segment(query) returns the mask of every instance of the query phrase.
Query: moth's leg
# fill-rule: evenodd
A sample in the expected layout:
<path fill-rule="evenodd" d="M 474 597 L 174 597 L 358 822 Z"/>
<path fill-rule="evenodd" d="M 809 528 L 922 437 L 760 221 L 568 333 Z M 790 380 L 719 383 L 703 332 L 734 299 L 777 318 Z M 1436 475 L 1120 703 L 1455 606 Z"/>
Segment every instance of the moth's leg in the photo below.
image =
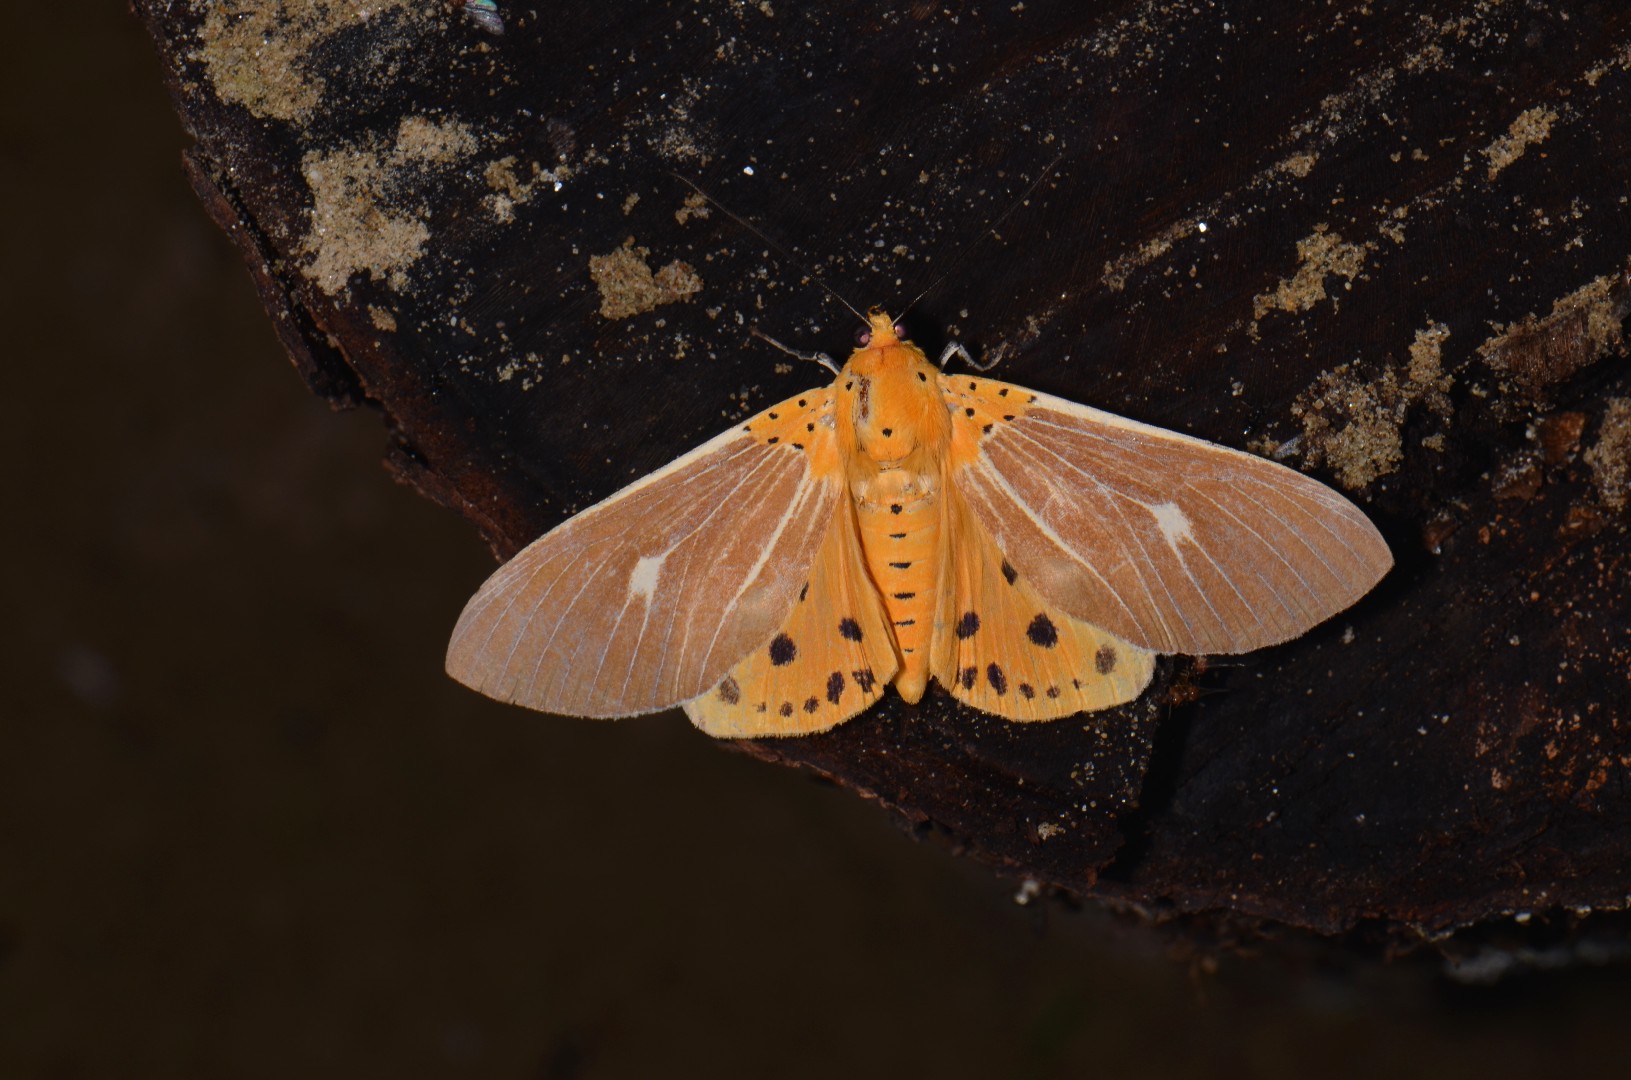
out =
<path fill-rule="evenodd" d="M 841 374 L 840 369 L 829 355 L 823 352 L 807 352 L 796 350 L 783 344 L 775 339 L 755 328 L 751 328 L 750 333 L 783 352 L 800 360 L 815 362 L 825 367 L 835 375 Z"/>
<path fill-rule="evenodd" d="M 978 371 L 984 372 L 992 369 L 1001 359 L 1000 353 L 989 362 L 983 365 L 977 362 L 963 345 L 957 342 L 953 342 L 946 345 L 938 361 L 938 365 L 943 371 L 951 358 L 955 356 L 960 358 L 968 365 Z"/>

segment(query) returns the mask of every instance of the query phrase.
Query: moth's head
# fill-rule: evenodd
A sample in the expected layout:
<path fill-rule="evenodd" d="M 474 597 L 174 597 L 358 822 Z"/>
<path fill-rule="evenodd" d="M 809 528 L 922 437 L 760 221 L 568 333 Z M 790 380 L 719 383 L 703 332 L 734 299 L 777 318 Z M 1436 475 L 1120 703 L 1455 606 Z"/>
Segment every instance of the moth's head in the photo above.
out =
<path fill-rule="evenodd" d="M 867 312 L 868 328 L 856 332 L 857 349 L 876 348 L 884 348 L 906 340 L 904 326 L 894 321 L 891 316 L 881 309 L 874 307 Z"/>

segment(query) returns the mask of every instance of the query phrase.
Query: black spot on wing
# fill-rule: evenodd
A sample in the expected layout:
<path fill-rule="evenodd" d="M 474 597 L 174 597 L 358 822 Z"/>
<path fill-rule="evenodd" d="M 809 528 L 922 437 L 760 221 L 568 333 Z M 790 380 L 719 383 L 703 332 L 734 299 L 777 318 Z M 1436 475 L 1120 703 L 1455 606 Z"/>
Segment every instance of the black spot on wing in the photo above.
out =
<path fill-rule="evenodd" d="M 842 672 L 834 671 L 829 676 L 826 687 L 826 699 L 833 705 L 839 704 L 845 685 L 845 680 Z"/>
<path fill-rule="evenodd" d="M 819 710 L 820 706 L 820 699 L 816 697 L 812 696 L 805 701 L 803 708 L 808 713 L 813 713 Z"/>
<path fill-rule="evenodd" d="M 717 694 L 719 699 L 729 705 L 737 705 L 740 700 L 740 688 L 734 678 L 728 676 L 718 685 Z"/>
<path fill-rule="evenodd" d="M 909 600 L 915 597 L 915 592 L 898 592 L 892 594 L 893 598 L 899 600 Z"/>
<path fill-rule="evenodd" d="M 843 618 L 838 625 L 839 635 L 848 640 L 858 642 L 863 639 L 863 633 L 857 621 L 852 618 Z"/>
<path fill-rule="evenodd" d="M 1109 674 L 1116 666 L 1118 658 L 1116 651 L 1111 645 L 1105 644 L 1098 649 L 1095 655 L 1095 668 L 1101 674 Z"/>
<path fill-rule="evenodd" d="M 787 634 L 778 634 L 769 647 L 769 656 L 773 665 L 778 666 L 784 666 L 792 662 L 798 653 L 795 644 Z"/>
<path fill-rule="evenodd" d="M 789 702 L 783 702 L 779 710 L 780 715 L 784 717 L 791 717 L 793 714 L 793 705 Z"/>
<path fill-rule="evenodd" d="M 870 668 L 856 670 L 851 672 L 851 677 L 864 694 L 870 694 L 876 682 L 875 676 Z"/>
<path fill-rule="evenodd" d="M 1017 572 L 1005 559 L 1001 566 L 1001 571 L 1008 584 L 1013 585 L 1017 578 Z"/>
<path fill-rule="evenodd" d="M 962 669 L 959 673 L 958 680 L 965 690 L 971 690 L 976 682 L 979 673 L 976 667 L 970 666 Z"/>
<path fill-rule="evenodd" d="M 1046 691 L 1046 696 L 1052 699 L 1058 698 L 1060 694 L 1060 690 L 1058 686 L 1054 685 L 1050 685 Z"/>
<path fill-rule="evenodd" d="M 979 629 L 981 624 L 978 614 L 972 610 L 964 613 L 955 628 L 956 636 L 960 639 L 966 639 L 974 635 Z"/>
<path fill-rule="evenodd" d="M 1006 676 L 1001 667 L 994 662 L 989 664 L 986 672 L 988 681 L 996 694 L 1000 696 L 1006 692 L 1007 686 Z"/>
<path fill-rule="evenodd" d="M 1035 692 L 1032 686 L 1027 683 L 1020 683 L 1017 688 L 1020 694 L 1027 699 L 1031 699 L 1035 697 Z"/>
<path fill-rule="evenodd" d="M 1027 627 L 1026 634 L 1030 641 L 1038 647 L 1049 648 L 1054 647 L 1058 639 L 1058 634 L 1055 626 L 1046 614 L 1038 614 Z"/>
<path fill-rule="evenodd" d="M 798 599 L 801 603 L 805 600 L 809 587 L 809 583 L 805 582 L 801 589 Z"/>

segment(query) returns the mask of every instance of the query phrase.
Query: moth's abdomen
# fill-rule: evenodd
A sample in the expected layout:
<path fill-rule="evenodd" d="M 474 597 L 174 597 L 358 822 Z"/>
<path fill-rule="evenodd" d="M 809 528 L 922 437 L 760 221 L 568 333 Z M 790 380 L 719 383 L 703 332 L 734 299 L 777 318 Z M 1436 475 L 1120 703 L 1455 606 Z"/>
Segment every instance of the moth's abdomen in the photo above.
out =
<path fill-rule="evenodd" d="M 908 703 L 920 700 L 929 679 L 930 651 L 940 569 L 941 545 L 938 485 L 931 479 L 902 469 L 884 472 L 855 491 L 862 547 L 869 574 L 882 595 L 901 661 L 894 685 Z"/>

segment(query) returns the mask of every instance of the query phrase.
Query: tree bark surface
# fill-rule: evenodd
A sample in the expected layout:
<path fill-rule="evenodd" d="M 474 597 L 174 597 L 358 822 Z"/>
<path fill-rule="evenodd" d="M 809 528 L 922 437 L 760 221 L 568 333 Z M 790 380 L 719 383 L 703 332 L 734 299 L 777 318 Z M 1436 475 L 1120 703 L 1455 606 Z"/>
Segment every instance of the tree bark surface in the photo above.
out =
<path fill-rule="evenodd" d="M 663 3 L 499 4 L 503 34 L 442 0 L 178 4 L 135 0 L 165 62 L 178 112 L 196 141 L 186 167 L 209 212 L 235 238 L 295 364 L 316 394 L 377 409 L 390 428 L 394 471 L 480 528 L 500 556 L 734 422 L 824 378 L 750 337 L 752 327 L 801 348 L 845 352 L 853 321 L 809 279 L 816 274 L 856 305 L 896 309 L 933 284 L 907 321 L 928 352 L 960 340 L 1006 380 L 1282 460 L 1342 489 L 1384 530 L 1398 566 L 1368 598 L 1301 639 L 1241 659 L 1164 659 L 1152 690 L 1130 706 L 1044 725 L 1009 725 L 933 692 L 915 708 L 894 697 L 824 736 L 733 744 L 750 755 L 815 769 L 1014 874 L 1157 914 L 1217 913 L 1337 934 L 1364 928 L 1399 946 L 1531 914 L 1578 937 L 1631 898 L 1631 379 L 1622 327 L 1631 299 L 1631 8 L 1595 2 L 1075 3 L 942 5 Z M 673 174 L 696 181 L 764 236 L 700 202 Z"/>

